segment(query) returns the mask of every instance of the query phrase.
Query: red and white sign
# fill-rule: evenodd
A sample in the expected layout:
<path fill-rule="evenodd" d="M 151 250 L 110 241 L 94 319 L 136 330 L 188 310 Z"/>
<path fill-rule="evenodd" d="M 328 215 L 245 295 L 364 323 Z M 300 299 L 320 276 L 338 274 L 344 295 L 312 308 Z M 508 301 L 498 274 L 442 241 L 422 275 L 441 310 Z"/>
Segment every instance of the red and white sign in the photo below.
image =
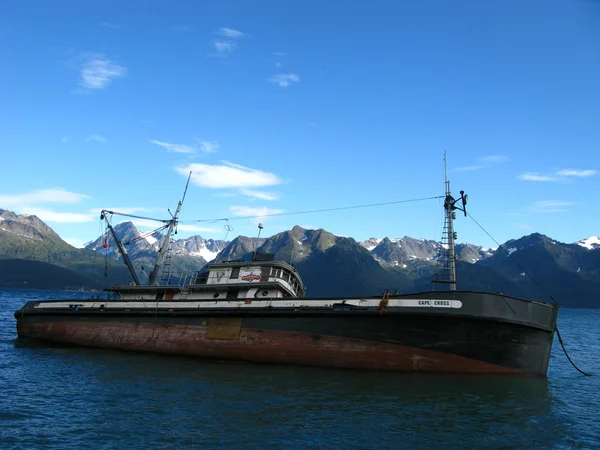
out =
<path fill-rule="evenodd" d="M 247 274 L 242 276 L 241 279 L 243 281 L 253 282 L 254 281 L 259 281 L 261 278 L 261 276 L 255 273 L 249 273 Z"/>

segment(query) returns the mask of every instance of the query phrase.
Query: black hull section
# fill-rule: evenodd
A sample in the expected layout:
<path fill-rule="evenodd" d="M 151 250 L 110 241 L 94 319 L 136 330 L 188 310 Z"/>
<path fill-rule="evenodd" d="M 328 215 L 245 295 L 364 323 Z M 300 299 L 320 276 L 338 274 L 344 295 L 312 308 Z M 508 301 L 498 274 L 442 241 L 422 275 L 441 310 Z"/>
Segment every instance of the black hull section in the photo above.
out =
<path fill-rule="evenodd" d="M 343 317 L 327 320 L 311 320 L 284 318 L 276 320 L 252 319 L 244 320 L 244 326 L 258 329 L 284 331 L 288 330 L 315 335 L 325 335 L 377 342 L 397 344 L 417 349 L 455 355 L 499 366 L 519 372 L 541 375 L 546 375 L 553 338 L 553 332 L 507 323 L 454 317 L 427 315 L 413 316 L 389 314 L 382 317 Z"/>

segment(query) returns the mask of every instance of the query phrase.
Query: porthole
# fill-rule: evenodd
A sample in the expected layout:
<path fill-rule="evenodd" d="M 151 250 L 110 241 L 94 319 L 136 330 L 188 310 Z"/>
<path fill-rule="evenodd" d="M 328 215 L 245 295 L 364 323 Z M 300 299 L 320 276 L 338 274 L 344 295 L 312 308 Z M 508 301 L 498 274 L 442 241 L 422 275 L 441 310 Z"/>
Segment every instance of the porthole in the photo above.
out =
<path fill-rule="evenodd" d="M 217 291 L 215 294 L 214 292 L 213 298 L 218 298 L 219 297 L 219 293 Z"/>
<path fill-rule="evenodd" d="M 268 295 L 268 291 L 263 291 L 262 294 L 262 296 L 267 296 Z"/>

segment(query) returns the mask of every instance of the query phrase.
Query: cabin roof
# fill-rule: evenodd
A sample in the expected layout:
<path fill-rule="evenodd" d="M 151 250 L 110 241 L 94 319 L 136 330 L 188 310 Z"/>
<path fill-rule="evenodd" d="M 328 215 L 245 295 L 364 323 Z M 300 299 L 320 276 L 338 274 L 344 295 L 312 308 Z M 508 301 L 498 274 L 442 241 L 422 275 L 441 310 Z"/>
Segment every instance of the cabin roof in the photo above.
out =
<path fill-rule="evenodd" d="M 260 261 L 256 260 L 252 261 L 241 261 L 237 260 L 235 261 L 226 261 L 215 263 L 208 263 L 205 267 L 210 269 L 214 268 L 229 267 L 246 267 L 251 266 L 258 267 L 278 267 L 285 268 L 299 276 L 297 269 L 289 263 L 281 261 Z"/>

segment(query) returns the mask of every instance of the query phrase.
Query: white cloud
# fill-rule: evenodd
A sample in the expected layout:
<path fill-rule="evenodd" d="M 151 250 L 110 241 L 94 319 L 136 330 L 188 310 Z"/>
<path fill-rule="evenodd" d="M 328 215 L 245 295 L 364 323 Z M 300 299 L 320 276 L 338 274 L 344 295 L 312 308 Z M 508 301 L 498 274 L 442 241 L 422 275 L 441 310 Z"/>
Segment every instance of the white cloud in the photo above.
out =
<path fill-rule="evenodd" d="M 61 140 L 62 143 L 67 143 L 69 141 L 70 137 L 65 135 L 65 136 L 62 137 Z"/>
<path fill-rule="evenodd" d="M 101 143 L 107 143 L 107 139 L 103 136 L 99 134 L 91 134 L 84 140 L 89 141 L 93 141 Z"/>
<path fill-rule="evenodd" d="M 106 56 L 102 54 L 84 53 L 79 56 L 80 79 L 79 84 L 85 89 L 102 89 L 109 85 L 114 79 L 124 77 L 127 73 L 127 68 L 110 59 Z"/>
<path fill-rule="evenodd" d="M 244 195 L 250 197 L 254 199 L 268 200 L 269 201 L 277 200 L 280 198 L 276 195 L 271 193 L 266 192 L 247 189 L 242 189 L 241 192 Z"/>
<path fill-rule="evenodd" d="M 8 208 L 12 208 L 20 214 L 25 214 L 34 215 L 46 222 L 67 223 L 79 223 L 94 221 L 94 215 L 90 213 L 56 212 L 49 209 L 37 206 L 41 204 L 73 204 L 89 198 L 87 195 L 72 192 L 59 188 L 53 188 L 29 192 L 29 193 L 10 195 L 0 195 L 0 207 Z"/>
<path fill-rule="evenodd" d="M 196 149 L 191 146 L 183 144 L 174 144 L 160 141 L 156 140 L 149 140 L 149 142 L 155 144 L 164 148 L 169 152 L 184 153 L 195 153 Z"/>
<path fill-rule="evenodd" d="M 190 224 L 179 224 L 178 223 L 177 228 L 182 231 L 193 232 L 214 233 L 222 232 L 222 230 L 220 229 L 215 228 L 201 227 L 196 225 Z"/>
<path fill-rule="evenodd" d="M 289 87 L 292 83 L 297 83 L 301 80 L 298 74 L 292 73 L 286 74 L 275 74 L 268 78 L 268 82 L 276 85 L 280 87 Z"/>
<path fill-rule="evenodd" d="M 528 211 L 535 213 L 552 213 L 565 212 L 567 207 L 578 204 L 574 202 L 551 200 L 547 200 L 545 201 L 539 201 L 535 202 L 529 206 Z"/>
<path fill-rule="evenodd" d="M 238 30 L 226 27 L 223 27 L 213 34 L 220 36 L 220 39 L 211 40 L 211 44 L 215 51 L 216 52 L 208 56 L 215 56 L 221 58 L 228 58 L 237 48 L 237 42 L 234 40 L 239 40 L 246 37 L 246 34 Z"/>
<path fill-rule="evenodd" d="M 232 41 L 217 41 L 212 42 L 215 52 L 216 57 L 225 58 L 231 55 L 237 47 L 236 43 Z"/>
<path fill-rule="evenodd" d="M 43 203 L 76 203 L 89 198 L 87 195 L 71 192 L 60 188 L 51 188 L 49 189 L 43 189 L 23 194 L 7 195 L 0 195 L 0 207 L 18 207 L 24 205 L 29 205 Z"/>
<path fill-rule="evenodd" d="M 226 27 L 223 27 L 219 29 L 218 34 L 224 37 L 232 39 L 237 39 L 245 37 L 246 35 L 242 32 L 241 31 Z"/>
<path fill-rule="evenodd" d="M 282 57 L 287 56 L 287 53 L 281 52 L 272 52 L 272 55 L 278 57 Z"/>
<path fill-rule="evenodd" d="M 279 68 L 283 67 L 283 63 L 279 62 L 276 62 L 274 63 L 275 67 Z"/>
<path fill-rule="evenodd" d="M 196 138 L 194 139 L 198 142 L 198 146 L 189 145 L 185 144 L 176 144 L 155 140 L 149 140 L 149 142 L 160 146 L 164 148 L 169 152 L 184 153 L 195 153 L 199 150 L 205 153 L 215 153 L 219 151 L 220 146 L 217 142 L 213 141 L 203 141 Z"/>
<path fill-rule="evenodd" d="M 190 171 L 192 172 L 191 182 L 199 187 L 218 188 L 248 188 L 277 185 L 282 182 L 275 174 L 254 169 L 249 168 L 225 161 L 221 161 L 222 165 L 195 164 L 174 168 L 177 172 L 187 177 Z"/>
<path fill-rule="evenodd" d="M 540 181 L 555 182 L 566 181 L 570 178 L 575 177 L 579 178 L 593 176 L 598 172 L 595 170 L 587 169 L 583 170 L 569 169 L 563 169 L 551 174 L 542 174 L 535 172 L 526 172 L 518 176 L 519 179 L 529 181 Z"/>
<path fill-rule="evenodd" d="M 213 141 L 201 141 L 199 142 L 200 148 L 201 150 L 206 153 L 215 153 L 219 151 L 220 146 L 217 142 Z"/>
<path fill-rule="evenodd" d="M 544 175 L 534 172 L 525 172 L 527 173 L 520 174 L 518 178 L 522 180 L 531 181 L 558 181 L 558 178 L 553 176 L 548 175 Z"/>
<path fill-rule="evenodd" d="M 557 172 L 557 175 L 564 177 L 586 177 L 595 175 L 598 172 L 595 170 L 580 170 L 568 169 L 564 169 Z"/>
<path fill-rule="evenodd" d="M 506 162 L 510 160 L 510 158 L 504 155 L 490 155 L 492 156 L 488 156 L 480 158 L 479 157 L 477 161 L 484 164 L 497 164 Z"/>
<path fill-rule="evenodd" d="M 455 172 L 474 171 L 479 170 L 485 168 L 489 166 L 483 165 L 475 165 L 473 166 L 464 166 L 453 169 L 451 170 Z"/>
<path fill-rule="evenodd" d="M 277 209 L 273 209 L 265 207 L 260 207 L 256 208 L 244 206 L 229 206 L 229 212 L 233 215 L 240 217 L 246 217 L 250 219 L 252 223 L 257 224 L 262 222 L 266 222 L 268 216 L 274 215 L 281 214 L 285 212 L 285 210 Z"/>
<path fill-rule="evenodd" d="M 21 214 L 28 214 L 36 216 L 45 222 L 64 223 L 79 223 L 92 222 L 97 218 L 93 215 L 88 213 L 58 212 L 42 208 L 25 206 L 25 207 L 20 208 Z"/>
<path fill-rule="evenodd" d="M 273 209 L 265 207 L 260 207 L 256 208 L 245 206 L 229 206 L 229 212 L 234 215 L 240 217 L 263 218 L 270 215 L 281 214 L 285 212 L 285 210 L 277 209 Z"/>
<path fill-rule="evenodd" d="M 111 208 L 107 207 L 105 208 L 95 208 L 89 209 L 89 212 L 99 216 L 101 211 L 104 210 L 116 212 L 123 214 L 138 214 L 143 213 L 161 211 L 161 212 L 165 210 L 157 208 L 135 207 L 121 207 Z"/>
<path fill-rule="evenodd" d="M 161 225 L 161 223 L 156 221 L 144 219 L 135 218 L 121 217 L 115 216 L 115 220 L 113 224 L 130 221 L 138 228 L 141 228 L 151 230 L 159 228 Z"/>
<path fill-rule="evenodd" d="M 77 238 L 63 238 L 63 240 L 74 247 L 79 248 L 84 248 L 84 247 L 87 242 Z"/>
<path fill-rule="evenodd" d="M 481 157 L 476 160 L 478 164 L 469 166 L 465 166 L 452 169 L 450 171 L 457 172 L 474 171 L 488 168 L 494 165 L 499 164 L 506 162 L 510 160 L 510 158 L 504 155 L 491 155 L 489 156 Z"/>

